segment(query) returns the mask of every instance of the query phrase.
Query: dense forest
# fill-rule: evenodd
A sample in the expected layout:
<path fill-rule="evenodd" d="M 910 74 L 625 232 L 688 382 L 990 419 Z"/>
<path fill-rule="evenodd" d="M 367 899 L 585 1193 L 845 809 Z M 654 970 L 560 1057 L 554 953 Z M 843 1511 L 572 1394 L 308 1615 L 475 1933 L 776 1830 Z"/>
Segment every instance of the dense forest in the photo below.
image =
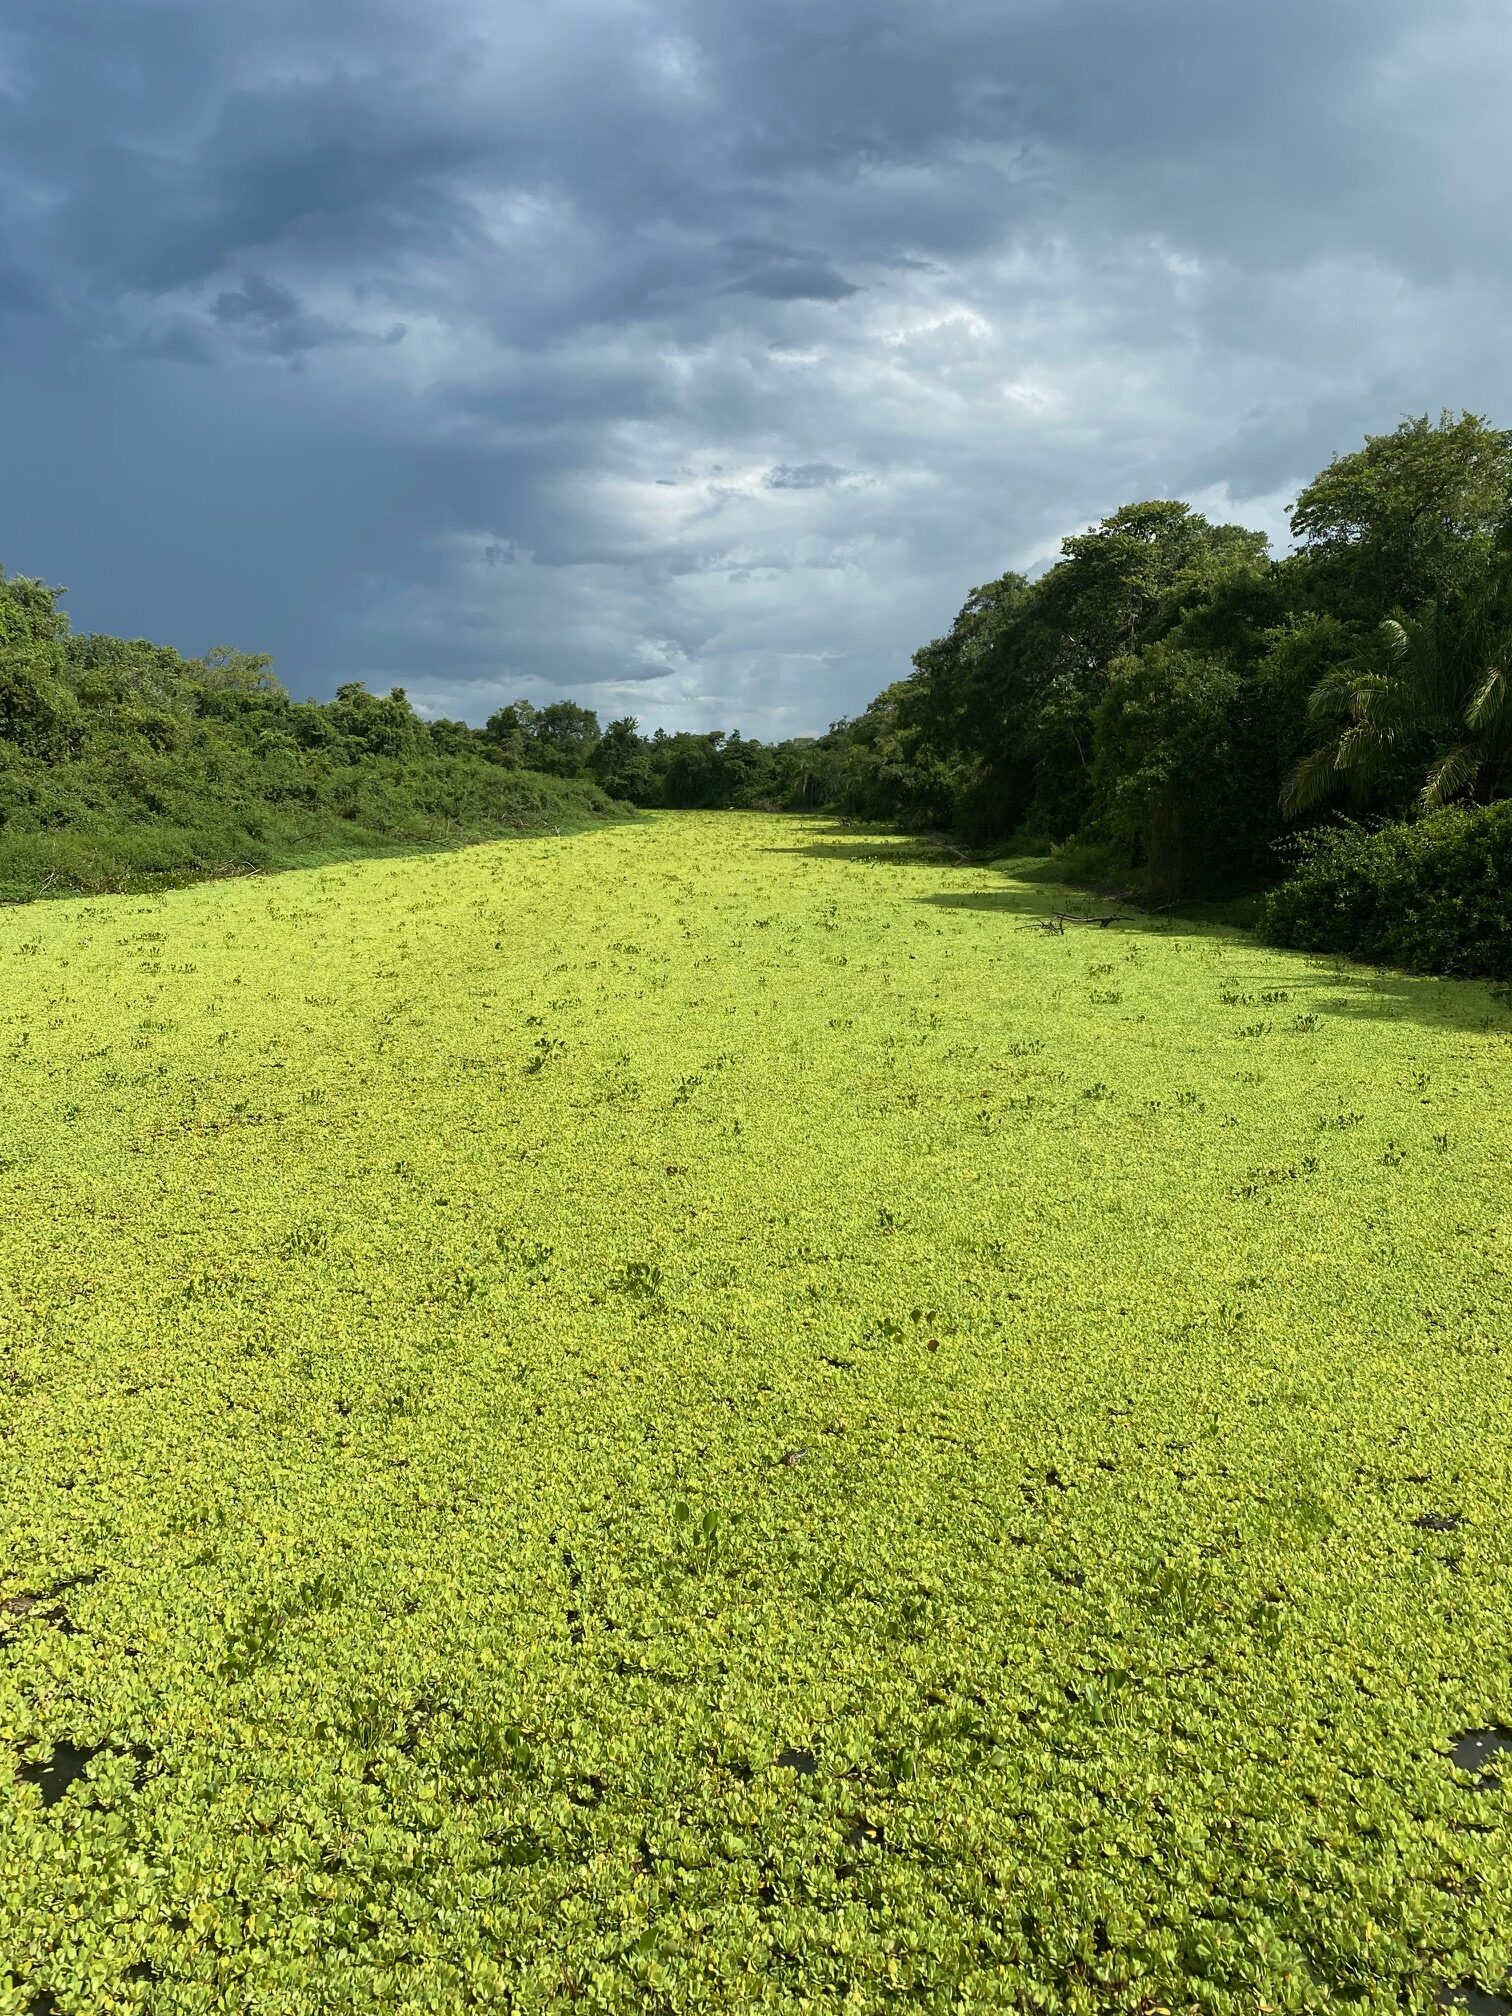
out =
<path fill-rule="evenodd" d="M 1340 809 L 1361 818 L 1404 818 L 1458 799 L 1488 803 L 1512 786 L 1512 723 L 1504 672 L 1512 626 L 1512 436 L 1471 415 L 1414 420 L 1335 461 L 1301 492 L 1290 518 L 1296 550 L 1276 561 L 1262 536 L 1165 500 L 1133 504 L 1063 542 L 1061 560 L 1033 583 L 1009 574 L 972 592 L 949 634 L 916 653 L 913 672 L 841 731 L 837 797 L 855 810 L 950 825 L 978 842 L 1015 834 L 1100 849 L 1112 873 L 1134 873 L 1167 894 L 1240 888 L 1274 876 L 1276 842 Z"/>
<path fill-rule="evenodd" d="M 635 807 L 815 809 L 957 835 L 969 846 L 1059 849 L 1067 874 L 1167 900 L 1283 885 L 1268 903 L 1268 927 L 1288 941 L 1501 976 L 1512 960 L 1503 889 L 1512 866 L 1512 718 L 1512 436 L 1476 415 L 1418 417 L 1334 460 L 1298 496 L 1291 519 L 1294 548 L 1277 560 L 1263 535 L 1165 499 L 1130 504 L 1062 542 L 1061 558 L 1033 582 L 1013 572 L 972 590 L 949 632 L 915 652 L 911 672 L 826 734 L 767 744 L 729 732 L 643 734 L 630 716 L 606 724 L 575 702 L 505 705 L 482 726 L 419 718 L 400 689 L 381 699 L 350 683 L 330 703 L 292 702 L 261 656 L 220 649 L 194 661 L 146 643 L 71 634 L 53 589 L 0 575 L 0 894 L 110 884 L 112 876 L 271 859 L 299 845 L 452 838 Z M 1402 917 L 1433 908 L 1433 932 Z"/>

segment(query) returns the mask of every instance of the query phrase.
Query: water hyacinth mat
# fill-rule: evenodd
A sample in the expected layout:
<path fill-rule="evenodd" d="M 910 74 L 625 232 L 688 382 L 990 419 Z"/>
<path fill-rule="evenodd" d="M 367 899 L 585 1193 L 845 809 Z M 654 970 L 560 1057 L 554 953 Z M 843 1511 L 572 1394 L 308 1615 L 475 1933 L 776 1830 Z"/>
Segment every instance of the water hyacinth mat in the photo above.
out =
<path fill-rule="evenodd" d="M 988 868 L 818 820 L 680 814 L 599 832 L 188 889 L 0 910 L 0 1783 L 0 2016 L 200 2012 L 1410 2010 L 1500 2006 L 1512 1961 L 1509 1259 L 1512 1255 L 1512 1017 L 1487 988 L 1333 966 L 1167 917 L 1056 926 L 1090 907 L 1011 864 Z"/>

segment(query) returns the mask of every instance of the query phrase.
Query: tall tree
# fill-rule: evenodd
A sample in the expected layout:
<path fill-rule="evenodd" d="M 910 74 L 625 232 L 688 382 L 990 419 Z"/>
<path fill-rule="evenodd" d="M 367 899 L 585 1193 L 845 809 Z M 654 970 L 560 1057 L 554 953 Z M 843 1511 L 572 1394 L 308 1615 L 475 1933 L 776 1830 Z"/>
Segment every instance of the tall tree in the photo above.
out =
<path fill-rule="evenodd" d="M 1213 567 L 1260 564 L 1265 551 L 1264 537 L 1236 526 L 1215 526 L 1183 501 L 1153 500 L 1121 507 L 1089 531 L 1063 540 L 1061 561 L 1036 583 L 1025 640 L 1037 684 L 1035 797 L 1029 818 L 1052 839 L 1080 830 L 1094 814 L 1094 721 L 1114 661 L 1169 631 L 1184 613 L 1184 601 L 1198 596 L 1205 561 Z"/>
<path fill-rule="evenodd" d="M 1306 811 L 1342 789 L 1357 802 L 1397 814 L 1415 806 L 1428 812 L 1459 797 L 1486 803 L 1512 789 L 1512 530 L 1510 526 L 1481 579 L 1465 593 L 1384 619 L 1356 655 L 1326 674 L 1311 694 L 1307 712 L 1318 739 L 1287 779 L 1283 800 L 1291 811 Z"/>
<path fill-rule="evenodd" d="M 535 711 L 529 728 L 530 760 L 533 766 L 551 774 L 567 776 L 584 775 L 600 734 L 596 712 L 571 701 L 564 700 L 551 703 Z"/>
<path fill-rule="evenodd" d="M 588 760 L 591 773 L 610 795 L 638 804 L 652 803 L 656 781 L 647 741 L 640 734 L 635 717 L 625 716 L 609 722 Z"/>
<path fill-rule="evenodd" d="M 1362 449 L 1335 458 L 1298 496 L 1290 527 L 1313 565 L 1315 598 L 1343 619 L 1368 623 L 1464 592 L 1488 560 L 1512 498 L 1512 433 L 1491 427 L 1482 415 L 1444 411 L 1434 423 L 1426 415 L 1404 420 L 1393 433 L 1368 437 Z"/>
<path fill-rule="evenodd" d="M 57 604 L 63 591 L 27 577 L 8 578 L 0 567 L 0 758 L 6 743 L 21 754 L 58 761 L 76 745 L 80 726 L 79 708 L 66 680 L 67 617 Z"/>

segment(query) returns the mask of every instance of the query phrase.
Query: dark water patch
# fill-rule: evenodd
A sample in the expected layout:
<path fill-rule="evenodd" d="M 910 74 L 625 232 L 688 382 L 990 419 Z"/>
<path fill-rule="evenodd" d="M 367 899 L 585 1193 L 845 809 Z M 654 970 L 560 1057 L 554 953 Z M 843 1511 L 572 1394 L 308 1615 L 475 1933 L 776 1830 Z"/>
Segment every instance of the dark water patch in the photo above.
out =
<path fill-rule="evenodd" d="M 58 1600 L 72 1590 L 90 1585 L 100 1579 L 103 1569 L 96 1568 L 62 1577 L 43 1589 L 16 1591 L 0 1600 L 0 1628 L 34 1618 L 66 1635 L 76 1635 L 79 1629 Z"/>
<path fill-rule="evenodd" d="M 1459 1530 L 1464 1525 L 1464 1515 L 1458 1512 L 1447 1513 L 1437 1512 L 1430 1512 L 1418 1516 L 1413 1522 L 1415 1527 L 1423 1531 L 1433 1533 L 1451 1533 Z"/>
<path fill-rule="evenodd" d="M 101 1754 L 128 1757 L 133 1761 L 132 1785 L 134 1790 L 141 1790 L 157 1760 L 153 1752 L 141 1745 L 127 1747 L 108 1744 L 78 1745 L 67 1738 L 54 1743 L 51 1757 L 45 1763 L 23 1758 L 16 1769 L 20 1781 L 37 1786 L 41 1793 L 44 1810 L 55 1806 L 69 1788 L 82 1778 L 90 1762 Z"/>
<path fill-rule="evenodd" d="M 787 1450 L 778 1460 L 779 1464 L 784 1467 L 796 1467 L 802 1464 L 809 1452 L 805 1447 Z"/>
<path fill-rule="evenodd" d="M 1512 1730 L 1500 1725 L 1462 1731 L 1454 1739 L 1449 1752 L 1452 1763 L 1459 1769 L 1475 1775 L 1477 1790 L 1492 1791 L 1501 1789 L 1502 1781 L 1500 1775 L 1490 1767 L 1493 1759 L 1512 1751 Z"/>
<path fill-rule="evenodd" d="M 0 1601 L 0 1627 L 15 1627 L 29 1620 L 53 1630 L 64 1636 L 79 1635 L 79 1629 L 61 1604 L 51 1603 L 45 1594 L 24 1593 Z"/>
<path fill-rule="evenodd" d="M 1472 2016 L 1512 2016 L 1512 2001 L 1503 1995 L 1484 1990 L 1468 1978 L 1456 1985 L 1439 1988 L 1435 1996 L 1435 2006 L 1472 2012 Z"/>
<path fill-rule="evenodd" d="M 862 1818 L 856 1818 L 846 1837 L 847 1845 L 854 1850 L 869 1846 L 885 1847 L 885 1828 L 879 1823 L 874 1823 Z"/>
<path fill-rule="evenodd" d="M 795 1748 L 785 1748 L 778 1755 L 775 1761 L 777 1767 L 790 1770 L 801 1776 L 806 1776 L 816 1774 L 818 1767 L 816 1755 L 811 1750 Z"/>
<path fill-rule="evenodd" d="M 64 1738 L 55 1744 L 51 1758 L 44 1763 L 24 1759 L 18 1769 L 19 1779 L 40 1788 L 44 1810 L 58 1803 L 69 1787 L 82 1777 L 88 1764 L 108 1746 L 79 1746 Z"/>

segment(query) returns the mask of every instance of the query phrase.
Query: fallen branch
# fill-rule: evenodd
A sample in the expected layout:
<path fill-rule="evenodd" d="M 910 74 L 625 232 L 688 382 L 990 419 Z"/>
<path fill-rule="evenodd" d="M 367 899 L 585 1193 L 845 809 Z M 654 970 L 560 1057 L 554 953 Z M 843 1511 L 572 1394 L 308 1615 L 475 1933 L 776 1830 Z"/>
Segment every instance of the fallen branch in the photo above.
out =
<path fill-rule="evenodd" d="M 1135 913 L 1114 912 L 1104 916 L 1096 917 L 1078 913 L 1056 912 L 1019 928 L 1039 929 L 1063 936 L 1066 924 L 1075 924 L 1101 928 L 1105 928 L 1115 923 L 1140 921 Z"/>

